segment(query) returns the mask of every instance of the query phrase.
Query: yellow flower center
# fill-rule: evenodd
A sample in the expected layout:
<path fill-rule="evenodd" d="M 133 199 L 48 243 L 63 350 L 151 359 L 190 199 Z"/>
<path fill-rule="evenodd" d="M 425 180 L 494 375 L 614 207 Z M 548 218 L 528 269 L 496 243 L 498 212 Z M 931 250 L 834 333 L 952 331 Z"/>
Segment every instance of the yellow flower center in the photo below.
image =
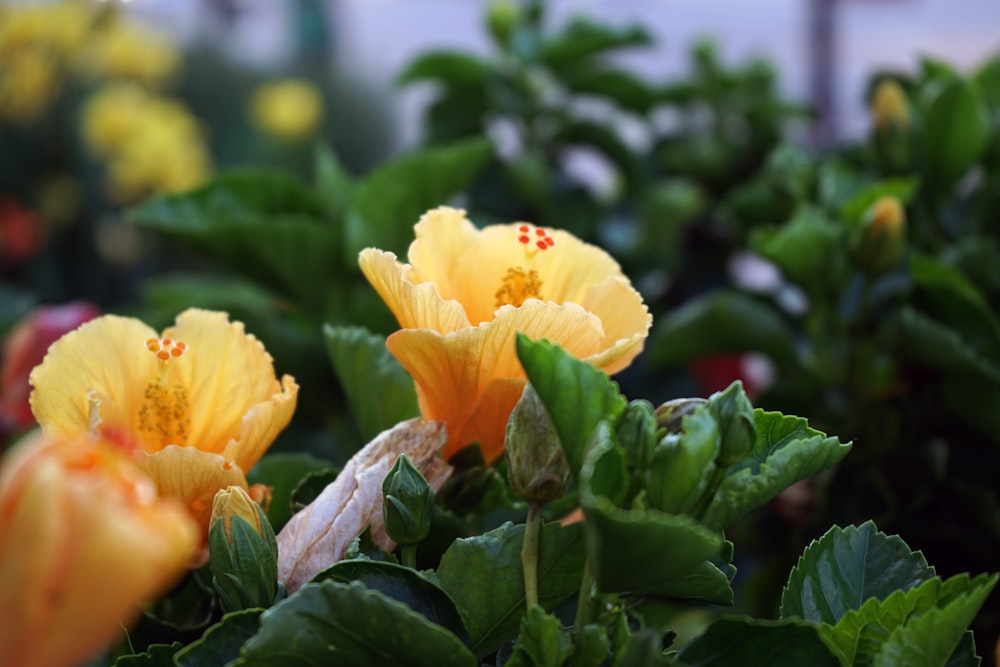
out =
<path fill-rule="evenodd" d="M 528 298 L 541 298 L 541 291 L 542 283 L 536 270 L 519 267 L 509 267 L 501 282 L 501 286 L 495 294 L 495 307 L 499 308 L 505 305 L 521 306 Z M 540 252 L 545 251 L 555 246 L 555 240 L 544 228 L 536 227 L 526 224 L 521 224 L 516 229 L 516 239 L 524 248 L 526 264 L 529 264 L 535 255 Z"/>
<path fill-rule="evenodd" d="M 187 349 L 186 343 L 168 338 L 151 338 L 145 342 L 147 349 L 157 357 L 160 367 L 160 377 L 149 383 L 144 391 L 139 411 L 139 429 L 157 439 L 161 447 L 171 444 L 184 445 L 190 425 L 190 408 L 186 389 L 180 382 L 168 382 L 167 377 L 167 365 L 171 360 L 182 356 Z"/>

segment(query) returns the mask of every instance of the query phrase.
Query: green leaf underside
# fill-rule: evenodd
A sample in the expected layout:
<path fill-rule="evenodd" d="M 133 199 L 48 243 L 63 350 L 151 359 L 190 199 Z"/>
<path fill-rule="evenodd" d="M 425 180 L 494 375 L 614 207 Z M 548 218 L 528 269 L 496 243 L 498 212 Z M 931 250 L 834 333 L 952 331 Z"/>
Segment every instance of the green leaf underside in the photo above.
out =
<path fill-rule="evenodd" d="M 744 667 L 748 665 L 808 665 L 812 667 L 839 667 L 839 663 L 820 638 L 816 627 L 803 621 L 768 621 L 739 618 L 724 618 L 712 624 L 706 632 L 684 646 L 677 657 L 691 667 Z"/>
<path fill-rule="evenodd" d="M 238 659 L 242 646 L 259 630 L 259 620 L 264 609 L 246 609 L 227 614 L 216 624 L 207 630 L 201 638 L 191 643 L 175 654 L 173 660 L 176 667 L 217 667 Z"/>
<path fill-rule="evenodd" d="M 475 667 L 475 658 L 459 638 L 404 605 L 358 583 L 345 584 L 332 581 L 306 584 L 295 594 L 263 613 L 259 632 L 245 644 L 242 654 L 230 667 L 312 667 L 332 664 L 365 667 L 369 665 L 411 665 L 415 667 Z"/>

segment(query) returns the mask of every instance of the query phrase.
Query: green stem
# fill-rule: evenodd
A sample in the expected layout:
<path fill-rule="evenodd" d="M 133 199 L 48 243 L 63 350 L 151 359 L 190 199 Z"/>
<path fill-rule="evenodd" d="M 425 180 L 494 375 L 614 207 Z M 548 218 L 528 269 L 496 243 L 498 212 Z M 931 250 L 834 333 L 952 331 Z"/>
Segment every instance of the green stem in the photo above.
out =
<path fill-rule="evenodd" d="M 403 566 L 416 570 L 416 551 L 417 547 L 416 542 L 412 544 L 406 544 L 401 546 L 401 557 Z"/>
<path fill-rule="evenodd" d="M 538 582 L 537 578 L 538 566 L 538 554 L 539 536 L 541 525 L 543 503 L 530 502 L 528 508 L 528 513 L 521 553 L 521 558 L 523 571 L 526 608 L 529 610 L 538 603 Z"/>
<path fill-rule="evenodd" d="M 579 635 L 585 625 L 589 623 L 592 617 L 592 590 L 594 581 L 589 556 L 585 560 L 579 592 L 576 612 L 574 620 L 574 634 Z"/>

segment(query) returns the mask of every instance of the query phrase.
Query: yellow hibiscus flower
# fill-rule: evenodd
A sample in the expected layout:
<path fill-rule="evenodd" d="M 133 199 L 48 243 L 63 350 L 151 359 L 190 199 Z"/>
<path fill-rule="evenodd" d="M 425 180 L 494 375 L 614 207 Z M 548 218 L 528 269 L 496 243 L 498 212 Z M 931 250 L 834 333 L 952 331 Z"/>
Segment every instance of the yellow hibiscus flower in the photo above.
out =
<path fill-rule="evenodd" d="M 199 548 L 198 526 L 176 501 L 158 498 L 152 481 L 112 444 L 89 438 L 49 438 L 37 435 L 19 444 L 4 459 L 0 474 L 0 614 L 0 654 L 6 667 L 69 666 L 81 664 L 114 640 L 140 613 L 139 604 L 162 593 L 185 573 Z"/>
<path fill-rule="evenodd" d="M 387 347 L 415 380 L 423 417 L 448 424 L 448 441 L 442 452 L 446 458 L 465 446 L 478 441 L 487 462 L 502 454 L 505 424 L 524 387 L 525 377 L 513 345 L 517 332 L 555 342 L 574 355 L 612 374 L 625 368 L 641 350 L 652 320 L 647 308 L 618 265 L 605 251 L 583 242 L 565 231 L 549 230 L 523 223 L 489 226 L 479 231 L 460 210 L 444 207 L 427 212 L 415 226 L 416 237 L 408 251 L 409 264 L 401 264 L 393 253 L 370 248 L 360 252 L 361 270 L 397 318 L 402 329 L 387 338 Z"/>
<path fill-rule="evenodd" d="M 292 417 L 299 387 L 290 375 L 277 381 L 271 357 L 257 339 L 245 333 L 242 322 L 230 323 L 225 313 L 191 309 L 178 315 L 175 326 L 159 334 L 137 319 L 108 315 L 88 322 L 54 343 L 43 361 L 29 376 L 33 389 L 30 400 L 33 413 L 46 433 L 99 433 L 133 452 L 140 467 L 152 478 L 162 496 L 181 498 L 206 533 L 215 492 L 228 486 L 247 487 L 245 472 L 255 464 Z"/>

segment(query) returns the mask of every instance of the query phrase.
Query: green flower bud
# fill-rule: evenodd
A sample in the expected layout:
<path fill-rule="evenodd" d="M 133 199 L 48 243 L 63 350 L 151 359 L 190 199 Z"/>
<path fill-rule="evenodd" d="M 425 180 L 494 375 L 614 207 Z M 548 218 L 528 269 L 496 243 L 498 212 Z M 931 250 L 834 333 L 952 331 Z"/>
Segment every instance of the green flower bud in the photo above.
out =
<path fill-rule="evenodd" d="M 745 392 L 741 381 L 737 380 L 722 392 L 718 392 L 709 398 L 708 407 L 718 424 L 720 435 L 720 448 L 716 462 L 721 466 L 729 466 L 740 461 L 750 453 L 756 441 L 756 432 L 754 410 Z"/>
<path fill-rule="evenodd" d="M 383 481 L 382 487 L 383 499 L 383 517 L 386 531 L 390 538 L 401 545 L 408 545 L 418 543 L 426 537 L 429 531 L 433 512 L 435 492 L 426 479 L 405 454 L 401 454 Z"/>
<path fill-rule="evenodd" d="M 863 215 L 861 223 L 852 240 L 852 252 L 857 265 L 870 275 L 877 276 L 898 266 L 903 258 L 906 248 L 906 224 L 905 211 L 900 201 L 894 196 L 883 196 L 870 205 Z"/>
<path fill-rule="evenodd" d="M 487 15 L 487 27 L 498 45 L 504 45 L 508 44 L 512 31 L 520 19 L 520 10 L 513 0 L 492 0 L 489 5 Z"/>
<path fill-rule="evenodd" d="M 616 435 L 618 441 L 628 454 L 630 464 L 639 468 L 644 468 L 648 467 L 652 459 L 653 452 L 657 444 L 657 434 L 659 426 L 652 404 L 644 400 L 636 400 L 629 403 L 620 420 Z"/>
<path fill-rule="evenodd" d="M 661 511 L 679 514 L 690 513 L 697 505 L 707 490 L 716 470 L 715 461 L 719 453 L 720 437 L 718 424 L 709 410 L 702 406 L 682 419 L 682 433 L 668 433 L 658 444 L 653 453 L 651 465 L 642 474 L 648 505 Z"/>
<path fill-rule="evenodd" d="M 270 608 L 282 589 L 277 581 L 277 546 L 274 532 L 264 512 L 242 487 L 231 486 L 218 492 L 214 498 L 209 534 L 209 565 L 213 575 L 213 586 L 219 598 L 223 611 L 227 612 L 256 607 Z"/>
<path fill-rule="evenodd" d="M 569 472 L 557 434 L 545 407 L 529 382 L 525 387 L 507 422 L 505 441 L 508 479 L 512 490 L 519 497 L 531 503 L 545 503 L 563 496 Z"/>
<path fill-rule="evenodd" d="M 894 126 L 907 131 L 910 125 L 907 96 L 899 83 L 890 79 L 884 79 L 876 87 L 871 98 L 871 111 L 876 129 L 880 132 L 889 132 Z"/>
<path fill-rule="evenodd" d="M 682 421 L 684 417 L 691 414 L 698 408 L 707 403 L 706 399 L 700 398 L 678 398 L 664 403 L 657 407 L 655 411 L 656 420 L 659 427 L 665 428 L 668 433 L 681 433 Z"/>

